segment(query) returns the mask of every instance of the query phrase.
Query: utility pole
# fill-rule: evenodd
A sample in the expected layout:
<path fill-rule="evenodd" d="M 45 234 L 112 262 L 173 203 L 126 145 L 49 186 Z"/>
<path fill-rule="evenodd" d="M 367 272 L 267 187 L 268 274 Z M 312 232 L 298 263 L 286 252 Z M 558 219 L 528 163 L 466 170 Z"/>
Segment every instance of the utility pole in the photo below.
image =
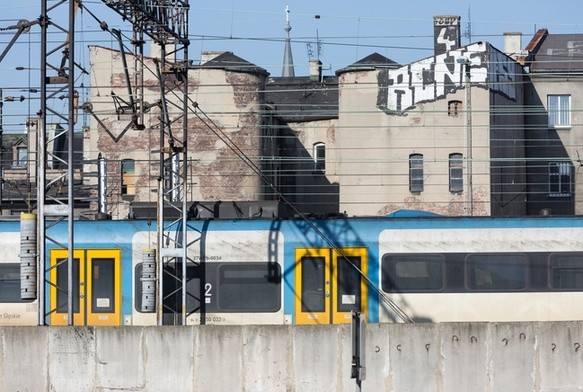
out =
<path fill-rule="evenodd" d="M 471 61 L 465 56 L 460 56 L 456 61 L 463 67 L 466 96 L 466 108 L 465 112 L 466 118 L 466 180 L 467 187 L 466 198 L 466 215 L 472 216 L 474 208 L 473 207 L 473 146 L 472 112 L 471 89 Z"/>

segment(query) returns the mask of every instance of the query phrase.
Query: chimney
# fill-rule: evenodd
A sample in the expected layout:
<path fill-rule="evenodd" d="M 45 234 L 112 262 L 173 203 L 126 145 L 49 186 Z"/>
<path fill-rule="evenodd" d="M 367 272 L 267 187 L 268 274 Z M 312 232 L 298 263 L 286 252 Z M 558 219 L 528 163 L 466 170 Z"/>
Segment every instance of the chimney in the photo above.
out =
<path fill-rule="evenodd" d="M 518 32 L 505 32 L 504 35 L 504 53 L 509 56 L 520 53 L 522 49 L 522 33 Z"/>
<path fill-rule="evenodd" d="M 313 59 L 309 61 L 310 82 L 321 82 L 322 78 L 322 62 L 316 59 Z"/>
<path fill-rule="evenodd" d="M 461 47 L 460 16 L 444 15 L 446 16 L 434 16 L 434 55 L 444 54 L 450 50 Z"/>

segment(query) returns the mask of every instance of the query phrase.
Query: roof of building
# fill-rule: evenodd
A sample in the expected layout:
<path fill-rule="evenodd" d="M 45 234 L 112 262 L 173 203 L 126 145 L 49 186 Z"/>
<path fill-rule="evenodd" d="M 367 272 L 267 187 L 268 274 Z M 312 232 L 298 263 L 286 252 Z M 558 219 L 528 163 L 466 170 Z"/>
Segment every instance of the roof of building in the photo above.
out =
<path fill-rule="evenodd" d="M 583 71 L 583 34 L 549 34 L 546 29 L 540 29 L 527 46 L 529 53 L 527 63 L 530 67 L 530 73 L 551 72 L 579 72 Z"/>
<path fill-rule="evenodd" d="M 304 122 L 338 118 L 338 79 L 334 76 L 324 76 L 321 81 L 312 81 L 309 76 L 304 76 L 300 77 L 271 77 L 266 80 L 265 102 L 274 105 L 276 113 L 280 118 L 286 122 Z"/>
<path fill-rule="evenodd" d="M 342 69 L 335 71 L 337 75 L 344 72 L 367 70 L 382 68 L 396 69 L 402 66 L 400 64 L 380 54 L 375 52 L 348 66 Z"/>
<path fill-rule="evenodd" d="M 270 74 L 266 70 L 235 55 L 231 52 L 224 52 L 201 65 L 195 66 L 195 68 L 223 69 L 237 72 L 254 73 L 267 76 Z"/>

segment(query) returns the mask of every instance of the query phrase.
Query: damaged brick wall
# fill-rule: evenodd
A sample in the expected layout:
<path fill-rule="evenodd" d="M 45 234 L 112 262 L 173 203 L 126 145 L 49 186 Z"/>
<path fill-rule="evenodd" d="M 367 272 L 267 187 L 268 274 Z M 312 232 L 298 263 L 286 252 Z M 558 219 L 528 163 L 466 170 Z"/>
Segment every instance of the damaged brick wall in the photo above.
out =
<path fill-rule="evenodd" d="M 189 103 L 187 146 L 188 155 L 187 182 L 188 197 L 193 201 L 242 200 L 257 200 L 260 196 L 260 178 L 233 150 L 235 145 L 259 168 L 261 112 L 261 93 L 265 78 L 252 73 L 232 72 L 222 69 L 191 69 L 188 76 L 189 96 L 208 117 L 204 122 L 196 116 L 193 102 Z M 158 179 L 160 175 L 160 121 L 162 114 L 160 101 L 160 88 L 152 59 L 147 59 L 144 67 L 143 84 L 144 101 L 154 105 L 143 116 L 143 129 L 127 128 L 132 117 L 130 110 L 120 110 L 120 98 L 128 102 L 127 82 L 123 71 L 120 53 L 106 48 L 92 47 L 90 51 L 92 80 L 91 97 L 93 108 L 101 123 L 92 118 L 84 156 L 94 159 L 100 151 L 108 161 L 108 207 L 114 219 L 127 217 L 130 202 L 155 202 L 157 198 Z M 165 88 L 172 133 L 178 144 L 183 141 L 182 102 L 182 81 L 170 73 L 165 80 Z M 124 158 L 135 160 L 136 194 L 132 197 L 122 195 L 121 188 L 122 183 L 121 162 Z M 130 81 L 141 79 L 134 72 L 130 72 Z M 229 143 L 223 142 L 214 132 L 220 133 Z M 165 135 L 164 146 L 169 145 L 169 136 Z"/>

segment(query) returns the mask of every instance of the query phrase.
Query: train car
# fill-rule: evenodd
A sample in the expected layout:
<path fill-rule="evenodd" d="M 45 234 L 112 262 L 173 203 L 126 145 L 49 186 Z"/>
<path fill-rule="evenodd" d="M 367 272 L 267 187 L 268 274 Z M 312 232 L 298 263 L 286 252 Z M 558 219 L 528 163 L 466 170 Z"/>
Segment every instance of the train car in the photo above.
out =
<path fill-rule="evenodd" d="M 171 260 L 152 273 L 152 250 L 156 248 L 157 230 L 155 222 L 138 220 L 116 221 L 77 221 L 74 228 L 73 299 L 74 325 L 99 326 L 181 324 L 184 308 L 187 325 L 210 324 L 234 325 L 253 324 L 326 324 L 351 322 L 351 311 L 361 312 L 369 322 L 483 322 L 567 320 L 583 320 L 583 217 L 531 217 L 517 218 L 410 216 L 398 214 L 390 217 L 306 219 L 193 220 L 188 222 L 188 261 L 183 265 L 181 259 Z M 36 299 L 20 300 L 20 233 L 18 222 L 1 222 L 0 283 L 0 320 L 2 325 L 37 325 L 43 312 L 46 325 L 68 325 L 67 251 L 48 244 L 43 289 L 39 291 Z M 57 225 L 51 232 L 54 243 L 67 243 L 67 225 Z M 162 294 L 151 291 L 156 279 L 162 282 Z M 180 289 L 186 280 L 186 291 Z"/>
<path fill-rule="evenodd" d="M 38 302 L 33 300 L 21 300 L 20 261 L 20 244 L 21 240 L 20 231 L 20 223 L 17 221 L 4 221 L 0 223 L 0 325 L 4 326 L 9 325 L 37 325 L 38 321 Z"/>

